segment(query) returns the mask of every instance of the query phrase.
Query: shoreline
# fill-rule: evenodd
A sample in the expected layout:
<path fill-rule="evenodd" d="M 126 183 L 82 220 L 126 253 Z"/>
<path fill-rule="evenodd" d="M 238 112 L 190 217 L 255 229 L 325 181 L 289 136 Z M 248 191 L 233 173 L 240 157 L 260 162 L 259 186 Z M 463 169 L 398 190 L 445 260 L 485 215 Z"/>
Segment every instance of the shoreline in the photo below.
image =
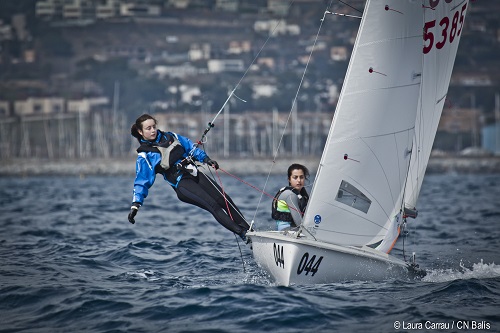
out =
<path fill-rule="evenodd" d="M 135 156 L 128 158 L 117 158 L 57 159 L 12 159 L 0 160 L 0 177 L 19 176 L 23 177 L 38 176 L 63 176 L 120 175 L 135 176 Z M 316 173 L 320 158 L 318 155 L 293 159 L 289 158 L 279 158 L 273 163 L 270 158 L 244 158 L 228 159 L 215 157 L 222 169 L 230 173 L 238 175 L 269 174 L 284 174 L 291 163 L 299 163 L 305 165 L 312 174 Z M 428 165 L 427 173 L 448 173 L 471 174 L 483 173 L 490 174 L 500 173 L 500 156 L 485 157 L 469 156 L 440 156 L 431 158 Z"/>

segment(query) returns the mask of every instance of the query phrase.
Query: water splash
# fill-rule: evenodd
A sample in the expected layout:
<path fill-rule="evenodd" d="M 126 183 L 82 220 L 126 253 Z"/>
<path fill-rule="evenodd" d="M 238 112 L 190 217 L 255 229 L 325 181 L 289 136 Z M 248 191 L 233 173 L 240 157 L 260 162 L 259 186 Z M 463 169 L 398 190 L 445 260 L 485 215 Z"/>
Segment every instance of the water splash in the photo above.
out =
<path fill-rule="evenodd" d="M 158 275 L 152 270 L 146 270 L 142 269 L 134 272 L 129 272 L 125 273 L 129 276 L 132 276 L 137 277 L 142 279 L 146 279 L 148 281 L 156 281 L 161 280 L 161 278 L 155 275 Z"/>
<path fill-rule="evenodd" d="M 430 270 L 427 272 L 427 276 L 422 279 L 422 281 L 427 282 L 447 282 L 456 280 L 477 279 L 482 279 L 495 278 L 500 277 L 500 265 L 496 265 L 495 263 L 484 263 L 482 259 L 479 263 L 473 263 L 471 270 L 465 266 L 461 260 L 460 265 L 460 269 L 440 269 Z"/>

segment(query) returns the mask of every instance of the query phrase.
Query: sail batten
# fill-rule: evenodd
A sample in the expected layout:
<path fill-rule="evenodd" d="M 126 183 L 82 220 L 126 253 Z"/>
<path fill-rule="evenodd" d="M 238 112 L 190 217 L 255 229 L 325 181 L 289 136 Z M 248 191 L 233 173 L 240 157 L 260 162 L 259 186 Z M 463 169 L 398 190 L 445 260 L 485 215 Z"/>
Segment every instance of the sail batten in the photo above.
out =
<path fill-rule="evenodd" d="M 387 87 L 379 87 L 375 89 L 368 90 L 364 90 L 354 91 L 348 93 L 347 92 L 345 96 L 348 96 L 357 94 L 361 94 L 369 92 L 371 92 L 379 90 L 388 90 L 393 89 L 391 90 L 396 90 L 400 88 L 405 88 L 409 87 L 420 86 L 420 82 L 416 83 L 411 83 L 404 85 L 393 86 Z"/>

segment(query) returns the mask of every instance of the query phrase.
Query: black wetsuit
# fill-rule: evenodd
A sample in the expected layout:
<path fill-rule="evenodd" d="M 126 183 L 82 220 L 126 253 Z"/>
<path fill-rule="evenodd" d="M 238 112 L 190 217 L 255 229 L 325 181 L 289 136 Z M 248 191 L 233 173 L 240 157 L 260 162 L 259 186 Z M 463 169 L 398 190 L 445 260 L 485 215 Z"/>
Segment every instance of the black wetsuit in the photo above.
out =
<path fill-rule="evenodd" d="M 165 180 L 169 182 L 176 192 L 178 197 L 181 201 L 195 205 L 210 212 L 219 223 L 229 230 L 239 235 L 243 235 L 249 227 L 242 214 L 228 195 L 223 193 L 220 187 L 212 180 L 200 171 L 195 177 L 183 168 L 176 167 L 191 152 L 191 158 L 200 162 L 205 162 L 208 157 L 204 151 L 194 147 L 193 143 L 187 138 L 171 132 L 163 132 L 159 131 L 155 142 L 141 141 L 141 145 L 138 149 L 138 155 L 136 165 L 136 178 L 134 184 L 134 192 L 133 203 L 142 204 L 155 180 L 157 173 L 163 174 Z M 162 154 L 158 148 L 167 148 L 173 141 L 174 135 L 180 145 L 170 152 L 169 158 L 171 167 L 166 169 L 160 165 L 162 161 Z"/>

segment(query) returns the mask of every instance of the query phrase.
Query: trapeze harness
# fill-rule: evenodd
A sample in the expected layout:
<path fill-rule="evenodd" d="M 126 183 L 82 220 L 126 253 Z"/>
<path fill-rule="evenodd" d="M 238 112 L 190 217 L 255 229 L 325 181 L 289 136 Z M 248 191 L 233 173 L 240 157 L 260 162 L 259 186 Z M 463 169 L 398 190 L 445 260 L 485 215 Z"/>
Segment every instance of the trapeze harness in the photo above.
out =
<path fill-rule="evenodd" d="M 176 188 L 185 171 L 194 176 L 198 175 L 196 167 L 184 158 L 185 149 L 175 135 L 160 131 L 162 136 L 157 144 L 147 141 L 143 141 L 137 151 L 138 154 L 142 152 L 152 152 L 161 154 L 161 161 L 155 168 L 155 172 L 163 174 L 167 182 L 172 186 Z"/>
<path fill-rule="evenodd" d="M 299 202 L 299 214 L 303 215 L 308 202 L 309 197 L 305 189 L 303 187 L 300 192 L 292 186 L 287 186 L 282 188 L 278 191 L 274 197 L 272 204 L 272 218 L 277 221 L 288 222 L 292 225 L 296 226 L 291 213 L 290 209 L 284 200 L 280 200 L 279 198 L 282 193 L 287 190 L 291 190 L 295 194 L 298 196 Z"/>

